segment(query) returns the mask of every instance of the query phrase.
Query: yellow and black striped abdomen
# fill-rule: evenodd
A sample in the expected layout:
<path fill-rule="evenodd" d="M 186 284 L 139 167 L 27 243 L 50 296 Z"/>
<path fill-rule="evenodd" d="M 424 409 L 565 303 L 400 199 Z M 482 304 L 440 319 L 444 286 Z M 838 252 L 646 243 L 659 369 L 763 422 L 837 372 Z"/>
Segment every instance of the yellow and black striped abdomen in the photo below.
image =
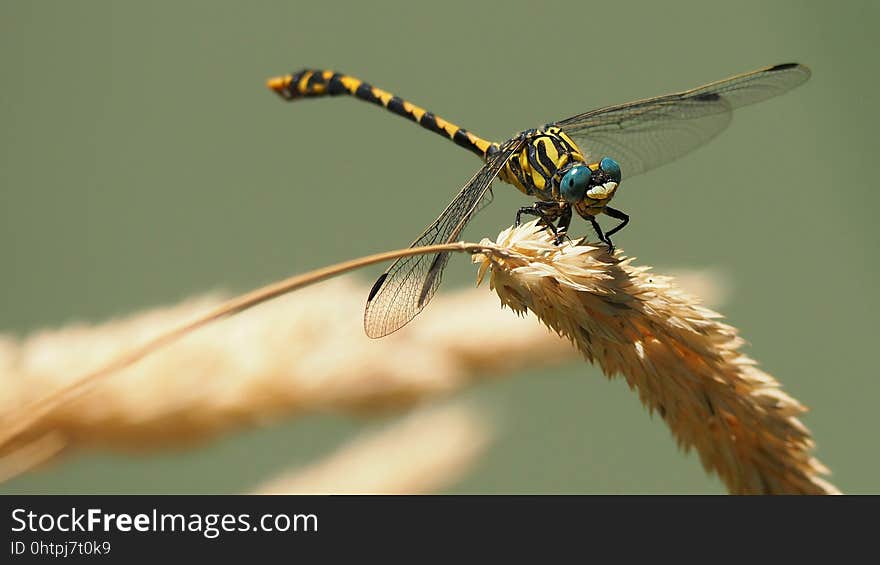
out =
<path fill-rule="evenodd" d="M 513 185 L 522 192 L 542 200 L 558 200 L 559 171 L 569 164 L 575 162 L 584 162 L 584 158 L 575 142 L 557 127 L 548 127 L 527 132 L 527 142 L 517 155 L 512 156 L 500 173 L 500 179 Z"/>
<path fill-rule="evenodd" d="M 391 112 L 415 122 L 424 128 L 444 136 L 459 145 L 471 151 L 483 159 L 497 144 L 483 139 L 460 127 L 437 116 L 418 106 L 351 76 L 328 70 L 313 70 L 305 69 L 295 73 L 270 79 L 267 85 L 286 100 L 326 96 L 349 95 L 383 107 Z"/>

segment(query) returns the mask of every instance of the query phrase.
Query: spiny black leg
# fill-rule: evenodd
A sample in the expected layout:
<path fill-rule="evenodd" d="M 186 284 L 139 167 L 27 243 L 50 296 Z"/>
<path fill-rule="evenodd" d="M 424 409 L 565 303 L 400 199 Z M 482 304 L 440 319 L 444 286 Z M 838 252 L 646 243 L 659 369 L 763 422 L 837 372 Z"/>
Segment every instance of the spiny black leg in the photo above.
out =
<path fill-rule="evenodd" d="M 536 210 L 531 206 L 528 207 L 522 207 L 517 211 L 515 221 L 515 227 L 519 227 L 521 224 L 521 215 L 526 214 L 538 216 Z"/>
<path fill-rule="evenodd" d="M 547 216 L 541 208 L 546 208 L 557 204 L 554 202 L 542 202 L 538 201 L 532 206 L 520 208 L 517 212 L 515 222 L 515 226 L 518 227 L 521 223 L 521 214 L 527 214 L 537 216 L 554 235 L 557 236 L 557 230 L 550 219 Z"/>
<path fill-rule="evenodd" d="M 565 205 L 557 222 L 557 234 L 555 244 L 560 245 L 568 230 L 572 217 L 572 210 L 570 205 Z"/>
<path fill-rule="evenodd" d="M 608 253 L 612 254 L 614 250 L 614 247 L 611 241 L 606 237 L 597 221 L 594 216 L 589 216 L 589 220 L 600 241 L 604 242 L 608 247 Z"/>
<path fill-rule="evenodd" d="M 623 212 L 613 208 L 606 206 L 604 210 L 606 214 L 613 218 L 621 220 L 619 224 L 609 231 L 607 232 L 606 236 L 608 238 L 622 229 L 627 225 L 630 219 L 628 215 Z"/>

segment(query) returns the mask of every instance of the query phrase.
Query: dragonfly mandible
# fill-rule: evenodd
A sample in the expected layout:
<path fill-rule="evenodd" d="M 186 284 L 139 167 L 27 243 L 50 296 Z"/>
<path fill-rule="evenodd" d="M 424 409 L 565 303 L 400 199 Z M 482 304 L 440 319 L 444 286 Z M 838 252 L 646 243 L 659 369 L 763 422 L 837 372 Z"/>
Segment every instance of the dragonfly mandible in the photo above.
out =
<path fill-rule="evenodd" d="M 342 95 L 348 95 L 380 106 L 450 140 L 478 155 L 485 162 L 434 222 L 412 243 L 412 247 L 455 242 L 473 215 L 491 200 L 490 184 L 498 177 L 537 201 L 533 205 L 520 208 L 515 216 L 517 226 L 523 214 L 535 215 L 554 233 L 559 244 L 569 228 L 573 211 L 590 222 L 599 239 L 613 252 L 611 237 L 627 224 L 630 216 L 608 205 L 614 196 L 624 176 L 630 178 L 678 158 L 708 142 L 728 126 L 734 109 L 782 94 L 810 78 L 809 68 L 793 62 L 755 70 L 688 90 L 597 109 L 518 133 L 504 143 L 490 142 L 418 106 L 352 76 L 328 70 L 303 70 L 268 80 L 268 86 L 286 100 Z M 383 337 L 403 327 L 423 309 L 437 291 L 449 253 L 406 257 L 398 260 L 375 282 L 368 297 L 364 319 L 365 332 L 372 338 Z M 603 213 L 619 221 L 616 226 L 604 233 L 595 217 Z"/>

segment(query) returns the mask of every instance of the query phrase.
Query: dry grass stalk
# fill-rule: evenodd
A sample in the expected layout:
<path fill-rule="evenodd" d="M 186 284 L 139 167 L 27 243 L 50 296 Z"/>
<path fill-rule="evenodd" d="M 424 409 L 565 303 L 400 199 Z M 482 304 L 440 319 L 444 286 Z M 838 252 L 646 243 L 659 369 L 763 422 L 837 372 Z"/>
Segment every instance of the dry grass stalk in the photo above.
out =
<path fill-rule="evenodd" d="M 94 370 L 66 381 L 62 386 L 53 389 L 41 390 L 38 398 L 14 410 L 0 421 L 0 456 L 33 439 L 22 437 L 52 419 L 54 412 L 72 403 L 105 378 L 137 362 L 150 354 L 178 341 L 205 326 L 301 288 L 371 264 L 385 262 L 402 257 L 442 251 L 474 253 L 482 249 L 481 245 L 462 243 L 440 245 L 384 252 L 340 263 L 291 277 L 265 286 L 231 299 L 176 326 L 159 331 L 153 331 L 137 345 L 128 344 L 125 350 Z M 0 341 L 0 348 L 10 348 L 8 344 Z"/>
<path fill-rule="evenodd" d="M 0 484 L 46 462 L 60 454 L 66 447 L 66 442 L 60 434 L 54 432 L 50 432 L 19 447 L 12 456 L 0 458 Z"/>
<path fill-rule="evenodd" d="M 476 255 L 473 260 L 480 264 L 480 278 L 490 272 L 490 283 L 504 304 L 520 314 L 532 310 L 551 330 L 570 339 L 589 361 L 597 361 L 607 376 L 622 375 L 652 413 L 655 409 L 667 423 L 682 449 L 695 448 L 706 470 L 717 473 L 731 493 L 837 493 L 837 488 L 819 477 L 829 471 L 809 454 L 814 446 L 810 433 L 797 418 L 806 408 L 782 391 L 777 380 L 757 368 L 755 362 L 738 350 L 744 344 L 734 328 L 718 321 L 720 315 L 696 304 L 695 300 L 674 288 L 668 278 L 650 274 L 646 267 L 634 267 L 629 258 L 609 255 L 603 246 L 554 246 L 548 234 L 531 223 L 501 233 L 494 244 L 484 240 L 483 245 L 505 248 L 506 255 Z"/>
<path fill-rule="evenodd" d="M 681 446 L 696 448 L 706 469 L 717 472 L 732 493 L 831 493 L 837 490 L 819 477 L 828 471 L 810 455 L 812 439 L 797 417 L 805 408 L 780 390 L 778 383 L 737 350 L 743 344 L 735 329 L 717 321 L 719 315 L 700 306 L 670 285 L 668 278 L 653 276 L 622 258 L 612 258 L 601 248 L 552 245 L 548 237 L 530 224 L 501 233 L 497 243 L 455 244 L 380 254 L 288 279 L 216 306 L 188 323 L 161 333 L 172 320 L 155 313 L 92 330 L 73 329 L 58 335 L 38 336 L 22 345 L 0 342 L 0 362 L 10 377 L 0 407 L 4 416 L 0 432 L 0 453 L 9 455 L 55 433 L 74 445 L 118 442 L 127 446 L 169 442 L 204 436 L 239 422 L 272 417 L 282 412 L 328 408 L 375 408 L 398 404 L 459 386 L 469 379 L 469 372 L 528 362 L 533 347 L 506 334 L 508 319 L 493 327 L 485 323 L 490 310 L 480 313 L 466 305 L 456 317 L 438 304 L 411 329 L 385 341 L 391 350 L 410 350 L 394 340 L 415 338 L 424 353 L 440 349 L 442 358 L 420 368 L 417 360 L 388 357 L 383 349 L 356 348 L 361 326 L 339 338 L 330 338 L 338 322 L 360 318 L 351 312 L 328 326 L 312 326 L 277 305 L 263 310 L 264 322 L 247 323 L 257 312 L 222 331 L 224 324 L 193 335 L 195 329 L 298 288 L 354 268 L 406 254 L 446 251 L 480 253 L 481 276 L 491 269 L 493 286 L 504 303 L 520 313 L 531 309 L 554 331 L 569 338 L 588 359 L 599 361 L 607 375 L 622 373 L 646 405 L 663 415 Z M 342 379 L 315 378 L 315 367 L 334 365 L 340 352 L 353 350 L 358 366 L 340 362 Z M 125 350 L 136 341 L 143 344 L 82 377 L 70 378 L 76 371 Z M 309 371 L 289 388 L 284 385 L 291 376 L 277 372 L 303 361 Z M 544 360 L 565 354 L 557 341 L 541 344 Z M 413 374 L 450 375 L 415 384 Z M 458 366 L 444 367 L 446 352 L 458 357 Z M 162 353 L 133 368 L 132 364 L 161 349 Z M 427 324 L 431 316 L 438 317 L 435 328 Z M 312 320 L 328 318 L 323 309 Z M 116 380 L 105 378 L 126 369 Z M 449 346 L 436 338 L 446 335 Z M 304 302 L 320 302 L 307 295 Z"/>
<path fill-rule="evenodd" d="M 531 352 L 542 348 L 563 362 L 574 354 L 569 345 L 540 326 L 535 320 L 519 320 L 498 308 L 488 292 L 477 289 L 442 294 L 416 324 L 381 341 L 365 338 L 360 320 L 368 288 L 349 279 L 339 279 L 283 297 L 270 304 L 188 335 L 160 349 L 137 364 L 95 380 L 91 388 L 31 423 L 5 450 L 7 468 L 20 470 L 37 461 L 25 447 L 49 432 L 67 448 L 106 447 L 141 449 L 197 440 L 252 423 L 315 411 L 374 411 L 409 405 L 425 398 L 446 394 L 477 380 L 540 362 Z M 15 421 L 24 406 L 36 405 L 48 391 L 68 389 L 85 372 L 119 356 L 126 357 L 133 344 L 146 343 L 182 321 L 191 319 L 222 304 L 220 296 L 210 296 L 95 326 L 83 325 L 39 333 L 20 342 L 8 338 L 0 341 L 0 413 L 5 421 Z"/>
<path fill-rule="evenodd" d="M 367 433 L 347 444 L 325 459 L 272 479 L 256 489 L 256 494 L 416 494 L 434 492 L 452 484 L 464 475 L 488 446 L 491 435 L 491 427 L 484 417 L 468 404 L 458 403 L 452 405 L 422 409 L 375 432 Z"/>

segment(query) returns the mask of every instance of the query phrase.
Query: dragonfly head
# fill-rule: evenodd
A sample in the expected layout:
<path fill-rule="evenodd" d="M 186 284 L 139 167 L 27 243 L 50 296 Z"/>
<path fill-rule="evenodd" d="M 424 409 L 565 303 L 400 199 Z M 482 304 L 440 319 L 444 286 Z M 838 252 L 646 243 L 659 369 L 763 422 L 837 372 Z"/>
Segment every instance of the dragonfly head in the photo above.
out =
<path fill-rule="evenodd" d="M 621 180 L 621 172 L 619 164 L 613 158 L 605 157 L 599 162 L 588 165 L 584 163 L 574 163 L 563 176 L 560 182 L 560 194 L 565 201 L 572 204 L 582 201 L 586 197 L 597 200 L 611 199 Z"/>

